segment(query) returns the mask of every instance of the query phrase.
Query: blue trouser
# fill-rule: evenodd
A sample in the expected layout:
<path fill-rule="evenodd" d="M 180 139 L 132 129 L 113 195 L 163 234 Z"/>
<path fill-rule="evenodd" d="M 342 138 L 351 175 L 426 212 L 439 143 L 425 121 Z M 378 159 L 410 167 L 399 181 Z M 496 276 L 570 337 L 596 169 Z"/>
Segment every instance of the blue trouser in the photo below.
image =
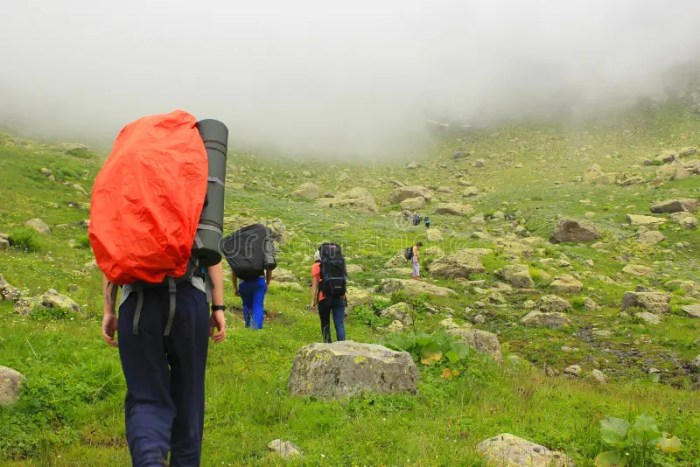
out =
<path fill-rule="evenodd" d="M 261 276 L 254 280 L 244 280 L 239 283 L 239 291 L 243 304 L 243 313 L 246 327 L 251 327 L 254 329 L 260 329 L 263 327 L 264 313 L 264 300 L 267 289 L 267 285 L 264 277 Z"/>
<path fill-rule="evenodd" d="M 325 298 L 318 302 L 318 310 L 321 323 L 321 329 L 324 343 L 328 343 L 332 342 L 330 328 L 330 317 L 332 311 L 333 320 L 336 332 L 337 340 L 341 342 L 345 340 L 344 316 L 345 312 L 346 302 L 344 297 L 334 297 L 332 298 Z"/>
<path fill-rule="evenodd" d="M 132 328 L 138 293 L 131 293 L 119 309 L 118 330 L 119 351 L 127 388 L 125 403 L 126 436 L 134 466 L 165 466 L 170 451 L 170 466 L 196 466 L 200 465 L 204 410 L 204 384 L 209 332 L 209 312 L 205 293 L 186 282 L 178 285 L 174 320 L 169 336 L 164 336 L 169 310 L 169 296 L 167 287 L 144 288 L 142 309 L 139 320 L 138 335 L 134 335 Z"/>

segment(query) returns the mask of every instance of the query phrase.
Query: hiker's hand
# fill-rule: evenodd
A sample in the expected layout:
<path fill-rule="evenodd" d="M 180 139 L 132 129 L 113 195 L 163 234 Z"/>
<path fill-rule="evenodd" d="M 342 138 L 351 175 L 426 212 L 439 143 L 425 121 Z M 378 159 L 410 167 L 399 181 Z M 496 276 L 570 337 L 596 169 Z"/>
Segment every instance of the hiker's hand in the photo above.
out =
<path fill-rule="evenodd" d="M 235 296 L 240 296 L 240 291 L 238 287 L 236 287 L 234 291 Z"/>
<path fill-rule="evenodd" d="M 117 347 L 117 342 L 114 337 L 117 329 L 118 321 L 117 316 L 113 313 L 105 313 L 103 317 L 102 326 L 102 334 L 103 338 L 109 345 L 113 347 Z"/>
<path fill-rule="evenodd" d="M 226 325 L 224 312 L 221 310 L 217 310 L 212 313 L 210 320 L 210 335 L 215 343 L 220 343 L 225 339 L 226 335 Z M 217 330 L 215 333 L 215 329 Z"/>
<path fill-rule="evenodd" d="M 315 304 L 313 303 L 309 305 L 309 311 L 313 312 L 317 312 L 317 304 Z"/>

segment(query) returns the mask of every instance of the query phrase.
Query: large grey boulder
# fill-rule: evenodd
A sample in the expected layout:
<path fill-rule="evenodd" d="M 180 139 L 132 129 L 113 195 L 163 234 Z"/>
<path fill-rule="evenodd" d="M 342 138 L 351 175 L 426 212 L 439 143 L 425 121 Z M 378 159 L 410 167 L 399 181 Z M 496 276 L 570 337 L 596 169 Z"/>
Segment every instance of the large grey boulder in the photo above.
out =
<path fill-rule="evenodd" d="M 21 385 L 25 379 L 23 375 L 15 370 L 4 366 L 0 366 L 0 406 L 8 406 L 16 403 L 19 399 Z"/>
<path fill-rule="evenodd" d="M 293 193 L 293 195 L 309 200 L 313 200 L 319 197 L 320 193 L 319 187 L 316 184 L 309 182 L 300 185 Z"/>
<path fill-rule="evenodd" d="M 558 312 L 548 312 L 532 311 L 520 320 L 525 326 L 559 328 L 569 326 L 571 323 L 568 317 L 564 313 Z"/>
<path fill-rule="evenodd" d="M 574 464 L 563 452 L 553 451 L 543 446 L 508 433 L 503 433 L 483 441 L 476 446 L 476 450 L 484 457 L 485 465 L 489 467 L 520 467 L 524 466 L 533 467 L 566 467 Z"/>
<path fill-rule="evenodd" d="M 665 293 L 657 292 L 639 292 L 629 291 L 624 294 L 622 304 L 622 311 L 632 308 L 639 308 L 649 312 L 658 314 L 670 312 L 670 295 Z"/>
<path fill-rule="evenodd" d="M 443 297 L 457 294 L 451 289 L 438 286 L 422 281 L 418 281 L 410 279 L 401 279 L 389 278 L 383 280 L 379 291 L 386 294 L 390 294 L 398 291 L 402 291 L 411 296 L 419 295 L 423 294 Z"/>
<path fill-rule="evenodd" d="M 434 261 L 430 266 L 430 272 L 432 276 L 442 278 L 467 278 L 472 274 L 482 273 L 486 271 L 481 259 L 483 256 L 492 252 L 492 250 L 486 249 L 464 249 L 447 256 L 444 256 Z"/>
<path fill-rule="evenodd" d="M 566 218 L 559 221 L 554 231 L 550 237 L 550 242 L 555 243 L 573 243 L 588 242 L 596 240 L 600 238 L 600 235 L 597 229 L 593 224 L 589 222 Z"/>
<path fill-rule="evenodd" d="M 698 202 L 696 199 L 684 198 L 679 199 L 675 199 L 663 201 L 655 204 L 651 206 L 651 212 L 656 213 L 664 213 L 689 212 L 695 212 L 698 206 Z"/>
<path fill-rule="evenodd" d="M 389 203 L 396 204 L 407 199 L 416 198 L 423 198 L 424 200 L 429 202 L 432 198 L 432 193 L 428 188 L 421 186 L 401 186 L 403 187 L 398 187 L 393 190 L 389 197 Z"/>
<path fill-rule="evenodd" d="M 316 200 L 317 204 L 324 207 L 349 207 L 370 212 L 377 212 L 378 210 L 375 199 L 367 189 L 359 187 L 356 187 L 348 191 L 340 194 L 333 198 L 323 198 Z"/>
<path fill-rule="evenodd" d="M 329 344 L 312 344 L 301 348 L 295 357 L 289 379 L 289 391 L 292 396 L 313 396 L 332 399 L 348 397 L 367 392 L 372 393 L 415 393 L 419 374 L 411 355 L 406 352 L 398 352 L 379 345 L 358 343 L 351 341 L 342 341 Z"/>

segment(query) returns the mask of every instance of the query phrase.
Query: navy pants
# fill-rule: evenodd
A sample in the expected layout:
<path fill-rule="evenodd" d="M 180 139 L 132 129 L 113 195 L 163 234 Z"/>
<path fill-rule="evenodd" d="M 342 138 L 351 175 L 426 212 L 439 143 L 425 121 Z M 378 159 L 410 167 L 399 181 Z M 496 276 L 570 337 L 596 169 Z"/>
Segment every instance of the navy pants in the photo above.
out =
<path fill-rule="evenodd" d="M 119 351 L 127 388 L 125 403 L 126 436 L 134 466 L 166 466 L 170 451 L 170 466 L 196 466 L 200 465 L 204 410 L 204 384 L 209 332 L 209 312 L 205 293 L 186 282 L 178 285 L 174 320 L 169 336 L 164 336 L 169 310 L 169 296 L 167 287 L 143 288 L 143 305 L 139 320 L 138 335 L 134 335 L 132 328 L 138 293 L 131 293 L 119 309 L 118 330 Z"/>
<path fill-rule="evenodd" d="M 332 315 L 338 341 L 344 341 L 346 337 L 344 325 L 344 317 L 346 305 L 345 297 L 333 297 L 331 298 L 325 298 L 318 302 L 318 310 L 321 323 L 322 334 L 324 343 L 328 343 L 332 342 L 331 338 L 330 323 L 331 313 Z"/>
<path fill-rule="evenodd" d="M 264 313 L 264 300 L 267 289 L 267 285 L 263 275 L 254 280 L 244 280 L 239 283 L 239 291 L 243 305 L 243 311 L 245 326 L 254 329 L 260 329 L 263 327 Z"/>

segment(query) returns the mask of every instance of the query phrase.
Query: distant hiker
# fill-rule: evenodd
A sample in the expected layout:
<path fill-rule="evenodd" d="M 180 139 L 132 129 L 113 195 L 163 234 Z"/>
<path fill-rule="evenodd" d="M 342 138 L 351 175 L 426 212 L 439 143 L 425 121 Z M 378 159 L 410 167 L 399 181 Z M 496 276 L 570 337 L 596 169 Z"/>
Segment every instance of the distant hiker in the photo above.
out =
<path fill-rule="evenodd" d="M 98 265 L 103 272 L 103 307 L 102 336 L 109 345 L 118 348 L 127 390 L 124 404 L 126 435 L 133 466 L 172 465 L 199 466 L 201 459 L 204 412 L 204 385 L 209 335 L 217 343 L 224 340 L 226 333 L 223 299 L 223 276 L 218 245 L 221 239 L 227 130 L 220 122 L 209 121 L 197 122 L 193 116 L 181 110 L 169 114 L 146 117 L 125 126 L 95 181 L 92 193 L 89 237 Z M 118 318 L 115 312 L 118 289 L 122 288 Z M 220 180 L 215 190 L 207 179 Z M 208 173 L 212 167 L 223 167 L 223 171 Z M 210 317 L 208 301 L 212 303 Z"/>
<path fill-rule="evenodd" d="M 410 258 L 412 262 L 412 277 L 415 281 L 420 279 L 419 251 L 419 248 L 423 246 L 422 242 L 418 241 L 412 248 L 411 246 L 411 251 Z"/>
<path fill-rule="evenodd" d="M 424 222 L 426 229 L 430 228 L 431 223 L 430 218 L 426 216 Z"/>
<path fill-rule="evenodd" d="M 275 251 L 270 229 L 261 224 L 255 224 L 243 228 L 226 237 L 222 244 L 222 250 L 231 268 L 234 291 L 236 296 L 241 296 L 245 326 L 257 330 L 263 328 L 264 314 L 264 298 L 272 277 L 272 271 L 276 266 Z"/>
<path fill-rule="evenodd" d="M 422 218 L 420 215 L 416 214 L 414 214 L 412 222 L 414 226 L 416 226 L 420 225 Z"/>
<path fill-rule="evenodd" d="M 338 341 L 344 341 L 346 337 L 344 325 L 344 316 L 347 303 L 346 298 L 346 289 L 347 275 L 345 263 L 340 246 L 333 243 L 323 243 L 314 254 L 314 262 L 311 268 L 312 281 L 311 302 L 310 308 L 314 310 L 318 306 L 323 342 L 331 343 L 330 319 L 332 315 Z"/>

